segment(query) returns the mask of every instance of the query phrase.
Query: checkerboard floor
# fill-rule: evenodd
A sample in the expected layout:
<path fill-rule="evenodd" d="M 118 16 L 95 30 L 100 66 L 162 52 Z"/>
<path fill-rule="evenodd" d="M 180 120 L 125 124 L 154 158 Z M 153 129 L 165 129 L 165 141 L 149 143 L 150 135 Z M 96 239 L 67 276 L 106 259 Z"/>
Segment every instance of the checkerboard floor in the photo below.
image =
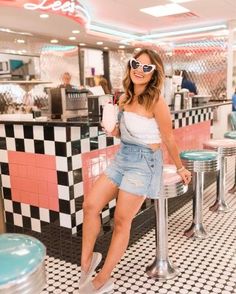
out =
<path fill-rule="evenodd" d="M 208 208 L 213 202 L 215 198 L 215 185 L 213 184 L 205 190 L 204 211 L 204 222 L 210 234 L 210 238 L 203 240 L 186 239 L 183 235 L 184 230 L 190 226 L 192 215 L 192 203 L 190 202 L 171 215 L 169 219 L 169 254 L 172 261 L 179 269 L 179 276 L 172 280 L 164 281 L 156 281 L 151 279 L 146 276 L 145 271 L 146 266 L 152 262 L 155 254 L 155 232 L 153 228 L 138 241 L 128 248 L 125 255 L 114 271 L 113 276 L 115 280 L 115 289 L 112 293 L 121 294 L 130 294 L 143 293 L 147 294 L 164 293 L 170 294 L 217 293 L 225 294 L 236 293 L 236 195 L 227 194 L 227 199 L 228 205 L 234 209 L 230 212 L 225 214 L 216 214 L 209 211 Z M 78 281 L 80 274 L 80 267 L 76 265 L 57 259 L 48 256 L 46 260 L 46 265 L 48 277 L 47 285 L 41 294 L 73 293 L 77 293 L 78 287 Z M 233 184 L 233 173 L 227 183 L 227 189 Z"/>

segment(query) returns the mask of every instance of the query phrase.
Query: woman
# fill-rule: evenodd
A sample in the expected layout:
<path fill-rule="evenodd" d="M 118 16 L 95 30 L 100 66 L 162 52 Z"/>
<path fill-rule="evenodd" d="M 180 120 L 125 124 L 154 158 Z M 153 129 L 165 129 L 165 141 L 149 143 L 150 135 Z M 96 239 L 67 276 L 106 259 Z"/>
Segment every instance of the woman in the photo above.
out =
<path fill-rule="evenodd" d="M 84 212 L 82 253 L 81 264 L 82 272 L 80 282 L 80 294 L 102 294 L 110 291 L 115 287 L 110 274 L 123 255 L 128 245 L 132 220 L 139 210 L 146 198 L 159 198 L 162 181 L 162 171 L 163 165 L 160 145 L 162 140 L 167 147 L 168 151 L 176 166 L 177 170 L 186 185 L 191 181 L 191 173 L 183 167 L 173 135 L 170 111 L 161 94 L 164 78 L 164 70 L 162 62 L 158 54 L 152 50 L 144 49 L 137 53 L 128 63 L 126 74 L 123 82 L 125 93 L 120 99 L 119 125 L 112 132 L 112 136 L 120 136 L 121 140 L 120 149 L 112 163 L 98 179 L 95 183 L 89 195 L 85 199 L 83 206 Z M 114 218 L 114 229 L 111 242 L 104 265 L 92 282 L 90 279 L 101 260 L 101 253 L 93 253 L 96 239 L 100 230 L 100 219 L 99 214 L 103 207 L 118 194 Z"/>

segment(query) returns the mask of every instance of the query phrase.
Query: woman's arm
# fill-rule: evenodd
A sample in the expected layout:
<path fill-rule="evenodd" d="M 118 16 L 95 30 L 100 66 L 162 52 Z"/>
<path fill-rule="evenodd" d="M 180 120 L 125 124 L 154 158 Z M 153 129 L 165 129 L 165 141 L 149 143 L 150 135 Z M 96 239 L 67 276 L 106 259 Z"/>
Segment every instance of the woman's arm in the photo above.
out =
<path fill-rule="evenodd" d="M 176 165 L 177 171 L 181 176 L 185 184 L 189 183 L 191 179 L 191 173 L 183 167 L 183 165 L 179 156 L 179 151 L 176 143 L 175 140 L 172 128 L 172 123 L 170 111 L 168 106 L 165 101 L 163 97 L 160 97 L 158 101 L 155 103 L 154 110 L 154 115 L 159 127 L 163 143 L 166 145 L 168 152 L 174 163 Z"/>
<path fill-rule="evenodd" d="M 166 145 L 168 152 L 176 166 L 177 169 L 180 169 L 182 167 L 182 163 L 180 158 L 179 155 L 179 151 L 176 143 L 174 137 L 172 127 L 172 123 L 170 111 L 164 99 L 165 98 L 160 97 L 158 101 L 155 105 L 154 111 L 154 115 L 159 127 L 163 143 Z"/>

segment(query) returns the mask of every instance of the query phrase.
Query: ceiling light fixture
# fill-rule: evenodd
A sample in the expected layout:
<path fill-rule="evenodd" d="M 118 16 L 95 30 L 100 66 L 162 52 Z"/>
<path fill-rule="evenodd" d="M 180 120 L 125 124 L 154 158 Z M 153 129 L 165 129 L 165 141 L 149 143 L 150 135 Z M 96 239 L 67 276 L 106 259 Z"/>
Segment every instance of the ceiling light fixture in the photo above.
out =
<path fill-rule="evenodd" d="M 108 47 L 104 47 L 105 50 L 108 50 L 110 48 Z"/>
<path fill-rule="evenodd" d="M 126 47 L 124 45 L 120 45 L 119 48 L 120 49 L 124 49 Z"/>
<path fill-rule="evenodd" d="M 58 43 L 58 40 L 56 39 L 52 39 L 51 41 L 50 39 L 50 43 L 54 44 Z"/>
<path fill-rule="evenodd" d="M 16 42 L 20 44 L 24 44 L 26 41 L 23 39 L 17 39 Z"/>
<path fill-rule="evenodd" d="M 100 42 L 96 42 L 97 45 L 103 45 L 103 42 L 99 41 Z"/>
<path fill-rule="evenodd" d="M 190 10 L 180 5 L 173 3 L 172 4 L 160 5 L 146 8 L 140 9 L 140 11 L 145 13 L 156 17 L 160 17 L 172 15 L 184 13 L 189 12 Z"/>
<path fill-rule="evenodd" d="M 140 37 L 135 38 L 138 40 L 140 40 L 145 41 L 155 39 L 167 37 L 178 36 L 191 34 L 195 33 L 208 32 L 222 29 L 226 29 L 228 27 L 224 24 L 220 24 L 220 25 L 209 26 L 205 27 L 191 28 L 183 30 L 166 32 L 160 33 L 156 33 Z"/>
<path fill-rule="evenodd" d="M 77 39 L 75 38 L 77 37 L 72 36 L 71 35 L 68 39 L 72 41 Z"/>
<path fill-rule="evenodd" d="M 169 0 L 170 2 L 178 4 L 183 3 L 191 2 L 194 0 Z"/>
<path fill-rule="evenodd" d="M 80 46 L 85 46 L 87 44 L 83 43 L 79 43 Z"/>
<path fill-rule="evenodd" d="M 116 30 L 111 29 L 107 27 L 103 27 L 95 25 L 90 24 L 92 25 L 89 26 L 89 30 L 97 32 L 99 32 L 111 35 L 120 37 L 127 38 L 135 39 L 137 36 L 138 35 L 134 35 L 124 32 L 123 32 Z"/>
<path fill-rule="evenodd" d="M 49 18 L 49 15 L 47 14 L 40 14 L 40 18 L 47 19 L 45 18 Z"/>
<path fill-rule="evenodd" d="M 72 30 L 72 33 L 75 34 L 79 34 L 81 32 L 78 30 Z"/>

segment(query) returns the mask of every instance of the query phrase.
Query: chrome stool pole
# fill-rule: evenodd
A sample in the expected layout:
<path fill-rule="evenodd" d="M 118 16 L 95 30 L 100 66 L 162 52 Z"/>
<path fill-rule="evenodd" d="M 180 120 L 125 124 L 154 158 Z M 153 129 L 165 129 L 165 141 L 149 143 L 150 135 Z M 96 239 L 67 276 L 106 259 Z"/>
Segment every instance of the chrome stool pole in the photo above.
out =
<path fill-rule="evenodd" d="M 203 220 L 203 207 L 204 185 L 204 175 L 206 172 L 217 171 L 219 168 L 219 163 L 218 156 L 217 152 L 204 150 L 190 150 L 181 152 L 180 156 L 184 165 L 186 166 L 186 168 L 193 172 L 194 182 L 193 180 L 194 185 L 193 208 L 193 219 L 190 228 L 185 231 L 184 234 L 186 237 L 190 237 L 202 239 L 209 237 L 207 231 L 204 227 Z"/>
<path fill-rule="evenodd" d="M 225 184 L 226 180 L 226 162 L 225 158 L 231 156 L 235 156 L 236 154 L 236 142 L 235 140 L 227 139 L 213 139 L 204 143 L 204 148 L 214 150 L 218 152 L 220 161 L 220 169 L 217 175 L 217 193 L 215 202 L 209 209 L 210 211 L 217 212 L 227 212 L 231 211 L 227 204 L 225 200 L 225 194 L 226 188 Z"/>
<path fill-rule="evenodd" d="M 159 199 L 154 200 L 155 211 L 156 219 L 155 234 L 156 238 L 156 256 L 153 263 L 146 268 L 146 272 L 149 277 L 156 279 L 171 279 L 177 276 L 179 272 L 175 266 L 170 262 L 168 254 L 168 198 L 179 196 L 183 195 L 187 190 L 187 186 L 183 185 L 181 177 L 176 173 L 176 168 L 172 165 L 164 165 L 164 185 L 163 192 Z"/>

